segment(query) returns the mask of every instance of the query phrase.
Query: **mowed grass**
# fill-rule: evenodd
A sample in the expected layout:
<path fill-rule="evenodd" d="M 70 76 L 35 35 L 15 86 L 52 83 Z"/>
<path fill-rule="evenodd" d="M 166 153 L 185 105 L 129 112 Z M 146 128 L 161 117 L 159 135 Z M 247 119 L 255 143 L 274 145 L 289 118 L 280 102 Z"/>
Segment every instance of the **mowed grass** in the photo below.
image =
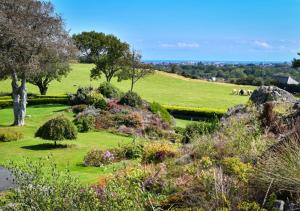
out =
<path fill-rule="evenodd" d="M 163 104 L 176 105 L 198 107 L 211 108 L 226 109 L 235 105 L 248 102 L 249 97 L 245 96 L 231 95 L 233 89 L 247 89 L 254 90 L 256 87 L 246 86 L 240 86 L 232 84 L 211 82 L 200 80 L 187 79 L 177 75 L 160 72 L 156 72 L 155 74 L 143 79 L 136 84 L 135 91 L 137 92 L 145 99 L 151 102 L 155 101 Z M 67 78 L 63 78 L 60 82 L 56 81 L 52 82 L 49 88 L 48 95 L 63 95 L 67 93 L 74 93 L 79 86 L 90 86 L 98 87 L 101 82 L 104 81 L 104 78 L 97 80 L 90 80 L 90 71 L 94 66 L 90 64 L 71 64 L 72 71 Z M 10 92 L 11 90 L 10 80 L 0 81 L 0 92 Z M 114 79 L 113 83 L 123 91 L 129 90 L 130 82 L 126 81 L 118 82 Z M 30 84 L 28 86 L 28 92 L 39 93 L 38 88 Z"/>
<path fill-rule="evenodd" d="M 35 131 L 46 121 L 54 116 L 63 114 L 72 118 L 72 113 L 63 112 L 68 107 L 57 105 L 44 105 L 42 106 L 32 106 L 28 108 L 27 114 L 32 116 L 26 119 L 26 126 L 16 128 L 12 128 L 8 126 L 12 122 L 13 114 L 11 108 L 0 110 L 0 128 L 5 127 L 18 130 L 24 134 L 24 138 L 22 140 L 13 142 L 5 143 L 0 142 L 0 165 L 8 162 L 9 161 L 24 161 L 24 158 L 34 159 L 45 158 L 50 155 L 53 157 L 54 161 L 60 169 L 69 168 L 72 175 L 76 176 L 84 183 L 92 183 L 97 182 L 98 177 L 101 175 L 107 175 L 112 173 L 117 169 L 123 167 L 127 162 L 113 164 L 106 167 L 85 167 L 83 164 L 83 160 L 86 153 L 92 149 L 106 149 L 116 147 L 123 144 L 127 144 L 131 142 L 131 138 L 116 135 L 106 132 L 100 132 L 78 133 L 78 139 L 74 141 L 63 141 L 62 144 L 67 144 L 68 148 L 59 148 L 55 149 L 50 145 L 54 142 L 34 138 Z"/>

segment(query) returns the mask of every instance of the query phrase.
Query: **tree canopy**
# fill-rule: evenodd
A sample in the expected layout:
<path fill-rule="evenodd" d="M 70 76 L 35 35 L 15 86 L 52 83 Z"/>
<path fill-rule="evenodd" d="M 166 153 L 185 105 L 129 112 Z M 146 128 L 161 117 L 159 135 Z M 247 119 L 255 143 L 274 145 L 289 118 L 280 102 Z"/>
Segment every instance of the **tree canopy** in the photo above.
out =
<path fill-rule="evenodd" d="M 61 39 L 68 36 L 61 17 L 55 13 L 53 5 L 49 2 L 30 0 L 0 0 L 0 79 L 5 79 L 9 77 L 12 79 L 13 107 L 14 109 L 14 125 L 24 125 L 25 121 L 27 97 L 26 81 L 43 71 L 40 67 L 41 55 L 45 55 L 45 52 L 59 52 L 60 50 L 64 51 L 64 48 L 60 48 L 59 45 L 65 45 L 57 40 L 66 41 L 66 39 Z M 19 86 L 18 82 L 22 82 Z"/>

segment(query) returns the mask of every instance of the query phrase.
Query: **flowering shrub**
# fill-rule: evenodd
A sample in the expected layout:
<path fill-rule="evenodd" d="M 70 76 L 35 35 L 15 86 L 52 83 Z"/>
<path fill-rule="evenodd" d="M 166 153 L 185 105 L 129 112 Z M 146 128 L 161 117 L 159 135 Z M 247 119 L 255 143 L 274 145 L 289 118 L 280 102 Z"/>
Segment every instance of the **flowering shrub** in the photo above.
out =
<path fill-rule="evenodd" d="M 159 163 L 164 161 L 165 159 L 174 157 L 178 154 L 178 150 L 177 147 L 172 144 L 167 143 L 163 143 L 156 142 L 152 143 L 145 144 L 144 149 L 144 153 L 142 158 L 142 162 L 147 163 Z"/>
<path fill-rule="evenodd" d="M 125 93 L 124 96 L 122 96 L 119 102 L 123 105 L 127 105 L 133 107 L 141 107 L 143 103 L 142 99 L 141 98 L 137 93 L 129 91 L 130 92 Z"/>
<path fill-rule="evenodd" d="M 76 114 L 77 114 L 84 111 L 88 106 L 85 104 L 79 104 L 81 105 L 76 105 L 72 106 L 72 112 Z"/>
<path fill-rule="evenodd" d="M 109 151 L 107 149 L 106 151 L 100 150 L 93 150 L 89 152 L 88 153 L 84 159 L 84 164 L 87 166 L 93 166 L 97 167 L 105 165 L 112 163 L 115 159 L 114 155 Z"/>

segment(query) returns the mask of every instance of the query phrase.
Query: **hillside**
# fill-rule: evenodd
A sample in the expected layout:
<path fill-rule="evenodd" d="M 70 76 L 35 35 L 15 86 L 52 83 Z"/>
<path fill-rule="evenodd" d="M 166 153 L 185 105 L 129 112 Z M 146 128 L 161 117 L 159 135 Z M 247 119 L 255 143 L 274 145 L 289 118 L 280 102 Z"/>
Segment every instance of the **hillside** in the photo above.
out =
<path fill-rule="evenodd" d="M 231 93 L 233 89 L 238 89 L 242 88 L 254 90 L 254 87 L 233 85 L 234 84 L 216 83 L 198 80 L 187 79 L 176 75 L 160 72 L 156 72 L 155 74 L 137 83 L 135 90 L 145 99 L 149 101 L 156 101 L 162 104 L 180 105 L 185 106 L 202 107 L 226 109 L 235 105 L 238 104 L 247 102 L 248 98 L 247 96 L 240 96 L 232 95 Z M 87 64 L 72 64 L 72 71 L 67 78 L 63 78 L 61 82 L 53 81 L 49 88 L 48 95 L 61 95 L 73 92 L 80 86 L 98 86 L 103 79 L 90 81 L 90 69 L 94 66 Z M 10 80 L 0 81 L 0 92 L 10 92 Z M 124 81 L 119 83 L 114 79 L 114 84 L 122 90 L 125 91 L 129 89 L 129 81 Z M 28 92 L 38 93 L 37 87 L 29 84 L 28 87 Z"/>

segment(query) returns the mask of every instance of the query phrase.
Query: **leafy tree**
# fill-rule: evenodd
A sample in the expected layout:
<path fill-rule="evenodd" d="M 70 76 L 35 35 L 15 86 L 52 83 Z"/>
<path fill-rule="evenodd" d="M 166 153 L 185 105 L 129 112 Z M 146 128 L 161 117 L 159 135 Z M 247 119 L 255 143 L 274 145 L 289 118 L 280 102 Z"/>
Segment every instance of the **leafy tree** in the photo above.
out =
<path fill-rule="evenodd" d="M 119 81 L 124 80 L 131 80 L 131 86 L 130 90 L 132 93 L 135 83 L 136 85 L 137 81 L 153 73 L 154 73 L 154 71 L 151 65 L 143 63 L 142 64 L 141 58 L 142 58 L 141 54 L 134 50 L 132 50 L 132 52 L 128 54 L 127 59 L 128 57 L 127 63 L 127 67 L 122 70 L 118 75 L 118 79 Z"/>
<path fill-rule="evenodd" d="M 73 36 L 76 45 L 80 51 L 82 60 L 90 63 L 94 63 L 96 67 L 91 70 L 91 77 L 95 79 L 99 78 L 103 74 L 105 77 L 107 82 L 110 82 L 113 77 L 125 66 L 126 62 L 126 56 L 129 50 L 129 46 L 127 43 L 123 42 L 114 35 L 105 35 L 104 33 L 100 33 L 93 31 L 91 32 L 85 32 Z"/>
<path fill-rule="evenodd" d="M 5 79 L 10 77 L 12 80 L 12 91 L 13 99 L 14 121 L 13 125 L 21 126 L 25 124 L 27 97 L 26 81 L 34 76 L 42 70 L 39 67 L 40 55 L 47 49 L 54 49 L 58 46 L 56 40 L 64 36 L 67 34 L 61 17 L 54 13 L 53 5 L 49 2 L 33 0 L 0 0 L 0 78 Z"/>
<path fill-rule="evenodd" d="M 75 43 L 75 44 L 80 51 L 81 55 L 80 56 L 82 62 L 90 63 L 94 63 L 96 58 L 102 55 L 102 54 L 105 50 L 106 44 L 106 36 L 104 33 L 100 33 L 93 31 L 89 32 L 81 32 L 83 33 L 73 35 L 73 39 Z"/>
<path fill-rule="evenodd" d="M 294 69 L 295 68 L 299 68 L 300 66 L 300 59 L 294 59 L 292 63 Z M 297 54 L 300 56 L 300 53 Z"/>
<path fill-rule="evenodd" d="M 104 49 L 101 55 L 99 56 L 94 58 L 94 61 L 96 66 L 95 68 L 91 70 L 91 77 L 95 79 L 99 78 L 103 73 L 105 77 L 107 82 L 110 82 L 112 78 L 116 76 L 126 65 L 128 60 L 128 57 L 127 57 L 129 49 L 129 45 L 126 43 L 122 42 L 116 37 L 112 35 L 107 35 L 106 37 L 106 41 Z"/>
<path fill-rule="evenodd" d="M 69 64 L 69 60 L 74 57 L 76 50 L 72 43 L 67 34 L 61 38 L 56 40 L 54 44 L 55 44 L 56 48 L 47 49 L 40 55 L 39 60 L 39 65 L 40 71 L 27 80 L 34 85 L 38 86 L 41 95 L 46 95 L 48 87 L 53 80 L 58 80 L 59 82 L 64 75 L 66 77 L 71 70 Z"/>

